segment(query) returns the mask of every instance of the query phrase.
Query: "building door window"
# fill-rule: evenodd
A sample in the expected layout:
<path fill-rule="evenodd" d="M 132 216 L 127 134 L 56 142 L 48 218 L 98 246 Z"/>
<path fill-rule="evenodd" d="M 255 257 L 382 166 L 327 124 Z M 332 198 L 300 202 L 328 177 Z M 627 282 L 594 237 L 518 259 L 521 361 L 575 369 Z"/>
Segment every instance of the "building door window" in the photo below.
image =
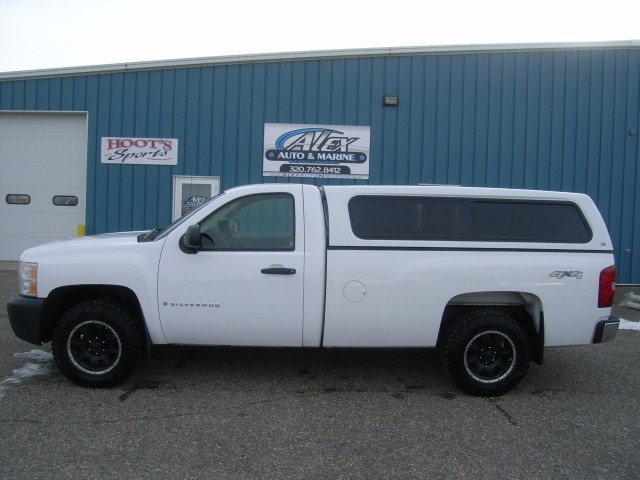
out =
<path fill-rule="evenodd" d="M 220 193 L 220 177 L 210 177 L 174 176 L 173 195 L 173 210 L 172 219 L 175 220 L 188 213 Z"/>

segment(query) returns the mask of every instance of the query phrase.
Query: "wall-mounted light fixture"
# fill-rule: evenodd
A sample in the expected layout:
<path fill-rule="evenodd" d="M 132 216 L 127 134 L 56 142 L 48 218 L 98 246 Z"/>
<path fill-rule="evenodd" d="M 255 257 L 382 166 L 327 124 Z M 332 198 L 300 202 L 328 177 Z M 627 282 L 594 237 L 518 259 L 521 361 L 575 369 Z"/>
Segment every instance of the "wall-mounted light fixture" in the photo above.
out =
<path fill-rule="evenodd" d="M 394 96 L 386 95 L 383 98 L 383 102 L 384 106 L 397 106 L 398 104 L 398 96 Z"/>

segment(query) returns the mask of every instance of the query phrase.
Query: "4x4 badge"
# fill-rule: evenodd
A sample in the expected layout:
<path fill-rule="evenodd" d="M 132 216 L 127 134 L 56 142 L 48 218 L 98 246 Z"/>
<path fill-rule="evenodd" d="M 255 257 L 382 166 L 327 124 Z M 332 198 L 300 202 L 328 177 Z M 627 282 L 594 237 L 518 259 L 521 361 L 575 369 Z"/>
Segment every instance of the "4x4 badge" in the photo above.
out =
<path fill-rule="evenodd" d="M 570 278 L 582 279 L 583 275 L 583 272 L 579 271 L 555 271 L 548 276 L 560 279 L 567 277 Z"/>

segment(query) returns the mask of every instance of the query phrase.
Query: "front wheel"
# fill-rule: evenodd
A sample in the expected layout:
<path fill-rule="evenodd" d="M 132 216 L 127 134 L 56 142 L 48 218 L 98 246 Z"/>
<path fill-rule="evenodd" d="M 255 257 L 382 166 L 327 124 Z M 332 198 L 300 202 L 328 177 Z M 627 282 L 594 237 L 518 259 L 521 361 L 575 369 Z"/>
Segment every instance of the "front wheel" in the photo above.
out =
<path fill-rule="evenodd" d="M 462 318 L 452 329 L 447 339 L 444 350 L 445 364 L 454 382 L 463 390 L 472 395 L 485 396 L 501 395 L 515 387 L 522 379 L 527 372 L 530 360 L 530 351 L 526 333 L 520 324 L 512 318 L 499 312 L 489 311 L 479 311 Z"/>
<path fill-rule="evenodd" d="M 130 313 L 116 302 L 105 300 L 91 300 L 73 307 L 62 315 L 54 330 L 52 342 L 52 349 L 55 361 L 63 374 L 76 383 L 83 386 L 108 387 L 118 384 L 130 374 L 137 362 L 141 346 L 139 333 L 135 322 Z"/>

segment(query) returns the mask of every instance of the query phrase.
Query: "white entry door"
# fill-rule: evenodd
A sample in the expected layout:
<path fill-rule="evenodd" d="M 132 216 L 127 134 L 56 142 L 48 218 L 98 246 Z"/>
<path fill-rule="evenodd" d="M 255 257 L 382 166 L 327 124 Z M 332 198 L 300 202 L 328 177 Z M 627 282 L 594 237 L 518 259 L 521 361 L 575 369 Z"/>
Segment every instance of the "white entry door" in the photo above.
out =
<path fill-rule="evenodd" d="M 220 193 L 220 177 L 212 177 L 174 176 L 173 195 L 173 220 L 178 219 Z"/>
<path fill-rule="evenodd" d="M 84 235 L 87 150 L 87 113 L 35 112 L 14 112 L 2 111 L 0 115 L 0 260 L 16 261 L 24 249 L 55 240 Z"/>

